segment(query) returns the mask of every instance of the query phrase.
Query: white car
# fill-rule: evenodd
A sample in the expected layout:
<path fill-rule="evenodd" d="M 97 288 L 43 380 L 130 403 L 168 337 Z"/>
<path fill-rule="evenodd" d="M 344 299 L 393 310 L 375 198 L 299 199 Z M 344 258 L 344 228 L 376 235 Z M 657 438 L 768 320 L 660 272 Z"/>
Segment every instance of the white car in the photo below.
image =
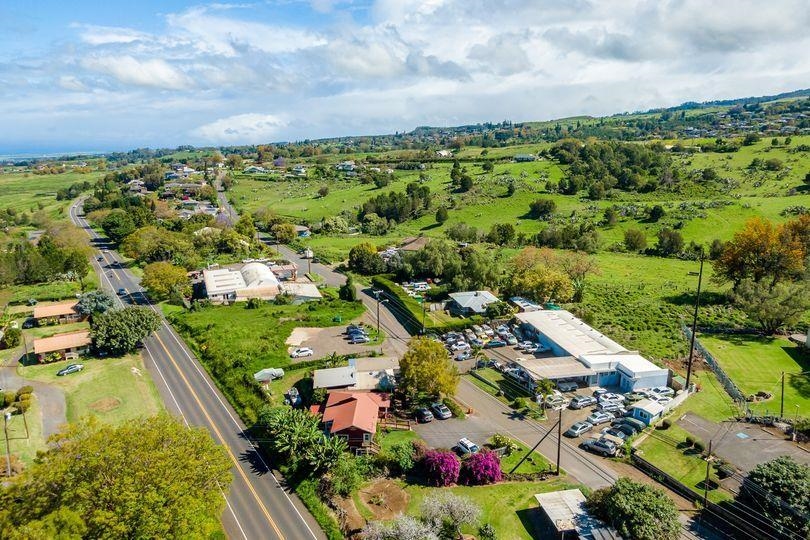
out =
<path fill-rule="evenodd" d="M 607 402 L 617 402 L 622 403 L 625 401 L 625 397 L 623 395 L 607 392 L 599 395 L 598 400 L 600 403 Z"/>
<path fill-rule="evenodd" d="M 291 358 L 299 358 L 313 356 L 315 352 L 311 348 L 305 347 L 300 348 L 295 348 L 290 355 Z"/>
<path fill-rule="evenodd" d="M 614 419 L 614 415 L 606 412 L 596 412 L 588 416 L 585 421 L 594 426 L 600 424 L 609 422 Z"/>
<path fill-rule="evenodd" d="M 480 451 L 480 447 L 469 439 L 467 438 L 463 438 L 458 441 L 457 448 L 464 454 L 474 454 Z"/>
<path fill-rule="evenodd" d="M 656 387 L 649 390 L 649 393 L 654 394 L 658 396 L 664 396 L 669 397 L 673 396 L 675 392 L 672 388 L 666 387 Z"/>
<path fill-rule="evenodd" d="M 459 341 L 452 345 L 451 348 L 452 351 L 457 352 L 461 351 L 468 350 L 471 348 L 469 344 L 465 342 L 461 341 Z"/>
<path fill-rule="evenodd" d="M 494 337 L 494 332 L 490 326 L 486 324 L 482 324 L 481 327 L 486 336 L 490 337 L 490 338 Z"/>
<path fill-rule="evenodd" d="M 659 403 L 660 405 L 665 406 L 672 402 L 672 398 L 667 396 L 655 396 L 651 398 L 650 399 Z"/>
<path fill-rule="evenodd" d="M 550 395 L 545 398 L 546 407 L 555 410 L 560 410 L 568 406 L 569 400 L 557 395 Z"/>

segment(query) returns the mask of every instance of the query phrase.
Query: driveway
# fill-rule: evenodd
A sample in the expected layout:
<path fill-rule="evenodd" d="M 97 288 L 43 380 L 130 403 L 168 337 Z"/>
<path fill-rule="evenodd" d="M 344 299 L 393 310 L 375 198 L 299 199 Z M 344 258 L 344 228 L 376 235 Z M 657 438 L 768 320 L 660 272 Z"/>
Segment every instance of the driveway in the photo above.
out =
<path fill-rule="evenodd" d="M 365 356 L 374 351 L 380 352 L 380 345 L 370 345 L 350 344 L 344 332 L 346 326 L 332 326 L 334 327 L 317 328 L 309 327 L 295 328 L 286 342 L 290 351 L 297 347 L 307 347 L 312 348 L 314 352 L 313 356 L 293 360 L 293 362 L 300 361 L 307 361 L 326 357 L 333 353 L 340 355 L 346 355 Z"/>
<path fill-rule="evenodd" d="M 707 443 L 711 440 L 713 453 L 727 460 L 747 473 L 761 463 L 769 461 L 783 455 L 791 456 L 800 463 L 810 464 L 810 454 L 796 444 L 789 441 L 777 430 L 754 424 L 731 421 L 719 423 L 713 422 L 693 413 L 687 413 L 676 421 L 679 426 Z"/>
<path fill-rule="evenodd" d="M 0 389 L 7 390 L 16 390 L 23 386 L 28 385 L 32 386 L 41 410 L 43 435 L 45 439 L 58 432 L 60 427 L 67 422 L 66 415 L 66 402 L 64 392 L 60 389 L 54 386 L 20 377 L 16 371 L 17 361 L 13 360 L 0 368 Z M 18 354 L 13 356 L 18 359 Z"/>

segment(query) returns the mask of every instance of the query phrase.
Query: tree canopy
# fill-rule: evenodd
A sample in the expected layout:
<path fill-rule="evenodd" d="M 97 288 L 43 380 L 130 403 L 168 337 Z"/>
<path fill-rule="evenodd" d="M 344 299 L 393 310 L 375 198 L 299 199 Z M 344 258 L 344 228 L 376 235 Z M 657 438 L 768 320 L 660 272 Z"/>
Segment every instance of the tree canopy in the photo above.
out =
<path fill-rule="evenodd" d="M 138 343 L 158 329 L 160 325 L 160 317 L 150 309 L 145 307 L 126 307 L 128 308 L 107 311 L 94 317 L 91 323 L 92 336 L 95 347 L 114 355 L 125 354 L 135 349 Z"/>
<path fill-rule="evenodd" d="M 185 269 L 167 262 L 160 261 L 148 264 L 144 269 L 141 285 L 147 289 L 150 295 L 154 300 L 159 301 L 170 299 L 189 297 L 191 296 L 191 282 Z"/>
<path fill-rule="evenodd" d="M 84 315 L 89 315 L 106 312 L 114 307 L 114 299 L 110 294 L 102 290 L 95 290 L 84 294 L 80 297 L 76 308 L 78 312 Z"/>
<path fill-rule="evenodd" d="M 401 387 L 404 392 L 412 395 L 423 393 L 430 396 L 449 395 L 454 395 L 459 379 L 459 373 L 448 357 L 446 350 L 442 344 L 430 339 L 418 337 L 411 340 L 407 351 L 400 362 L 400 368 L 402 380 Z"/>
<path fill-rule="evenodd" d="M 188 428 L 167 414 L 152 418 L 137 418 L 116 427 L 88 420 L 72 425 L 53 437 L 49 449 L 7 487 L 0 490 L 0 529 L 9 540 L 40 538 L 173 538 L 205 537 L 217 528 L 218 515 L 224 504 L 222 492 L 227 490 L 231 480 L 230 463 L 224 450 L 215 444 L 204 428 Z"/>
<path fill-rule="evenodd" d="M 673 501 L 667 497 L 663 490 L 622 477 L 611 486 L 594 491 L 588 499 L 588 506 L 596 516 L 613 526 L 623 537 L 638 540 L 674 540 L 679 537 L 681 529 L 677 509 Z"/>
<path fill-rule="evenodd" d="M 761 510 L 775 525 L 777 529 L 786 529 L 803 537 L 810 535 L 810 522 L 806 517 L 810 509 L 810 466 L 796 462 L 791 456 L 781 456 L 773 460 L 757 465 L 748 475 L 744 481 L 738 499 L 745 504 Z"/>

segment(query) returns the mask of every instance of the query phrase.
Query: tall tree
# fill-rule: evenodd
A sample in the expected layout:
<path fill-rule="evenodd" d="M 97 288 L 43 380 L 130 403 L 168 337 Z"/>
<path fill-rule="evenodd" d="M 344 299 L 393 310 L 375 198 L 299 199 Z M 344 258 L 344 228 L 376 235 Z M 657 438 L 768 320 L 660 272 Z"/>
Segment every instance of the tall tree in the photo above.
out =
<path fill-rule="evenodd" d="M 136 227 L 134 220 L 128 213 L 122 210 L 115 210 L 107 215 L 100 224 L 102 228 L 109 239 L 116 243 L 120 243 L 123 239 L 135 231 Z"/>
<path fill-rule="evenodd" d="M 738 499 L 745 504 L 762 511 L 781 533 L 790 531 L 794 535 L 800 535 L 805 538 L 810 537 L 810 521 L 807 516 L 810 511 L 810 466 L 798 463 L 791 456 L 781 456 L 773 460 L 757 465 L 744 480 Z"/>
<path fill-rule="evenodd" d="M 296 238 L 296 231 L 295 226 L 291 223 L 283 222 L 273 224 L 270 229 L 277 243 L 282 244 L 288 244 Z"/>
<path fill-rule="evenodd" d="M 143 307 L 128 307 L 123 309 L 107 311 L 94 317 L 91 323 L 92 336 L 95 347 L 114 355 L 124 354 L 133 351 L 136 347 L 137 343 L 150 335 L 160 327 L 160 317 L 150 309 Z"/>
<path fill-rule="evenodd" d="M 170 299 L 180 299 L 191 296 L 191 282 L 186 271 L 183 267 L 176 266 L 168 262 L 161 261 L 149 264 L 144 269 L 141 284 L 148 290 L 150 295 L 154 300 L 159 301 Z"/>
<path fill-rule="evenodd" d="M 638 540 L 674 540 L 679 537 L 681 528 L 677 508 L 671 499 L 660 489 L 622 477 L 611 486 L 594 491 L 588 499 L 588 506 L 594 514 L 614 527 L 623 537 Z"/>
<path fill-rule="evenodd" d="M 7 487 L 0 489 L 0 529 L 3 537 L 11 540 L 37 538 L 175 538 L 206 537 L 217 528 L 218 517 L 224 505 L 223 493 L 231 482 L 230 463 L 224 450 L 215 444 L 203 428 L 188 428 L 167 414 L 156 417 L 134 419 L 116 427 L 88 420 L 72 425 L 53 437 L 49 449 Z"/>
<path fill-rule="evenodd" d="M 80 297 L 76 308 L 78 312 L 84 315 L 91 315 L 108 311 L 114 307 L 114 300 L 112 296 L 103 290 L 95 290 L 84 294 Z"/>
<path fill-rule="evenodd" d="M 418 337 L 411 340 L 407 351 L 400 362 L 400 368 L 402 381 L 401 388 L 406 394 L 415 395 L 421 392 L 430 396 L 454 395 L 459 379 L 458 371 L 448 358 L 446 350 L 441 343 L 425 338 Z"/>
<path fill-rule="evenodd" d="M 805 312 L 810 306 L 810 287 L 806 281 L 794 283 L 788 282 L 782 282 L 772 286 L 764 281 L 757 282 L 749 278 L 742 281 L 731 295 L 733 302 L 751 319 L 757 322 L 763 331 L 768 334 L 772 334 L 785 327 L 797 323 Z"/>

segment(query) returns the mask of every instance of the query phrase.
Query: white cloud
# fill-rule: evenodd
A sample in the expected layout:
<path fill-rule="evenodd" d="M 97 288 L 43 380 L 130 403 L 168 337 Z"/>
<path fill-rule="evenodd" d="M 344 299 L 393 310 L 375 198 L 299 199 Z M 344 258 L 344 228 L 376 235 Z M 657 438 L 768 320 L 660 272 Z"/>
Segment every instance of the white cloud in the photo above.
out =
<path fill-rule="evenodd" d="M 268 141 L 279 135 L 280 132 L 288 123 L 278 116 L 269 114 L 247 113 L 219 119 L 199 127 L 192 131 L 194 135 L 209 143 L 218 143 L 222 142 L 233 143 L 247 143 L 259 141 Z"/>
<path fill-rule="evenodd" d="M 90 45 L 125 44 L 131 43 L 139 40 L 148 39 L 148 34 L 127 28 L 90 25 L 72 25 L 75 27 L 81 28 L 80 37 L 82 41 Z"/>
<path fill-rule="evenodd" d="M 69 75 L 64 75 L 59 77 L 59 86 L 64 89 L 74 91 L 86 91 L 87 88 L 77 77 Z"/>
<path fill-rule="evenodd" d="M 126 55 L 122 56 L 103 56 L 84 59 L 81 63 L 86 69 L 108 75 L 125 84 L 174 90 L 185 89 L 192 85 L 192 80 L 178 68 L 173 66 L 161 59 L 139 60 L 131 56 Z"/>

